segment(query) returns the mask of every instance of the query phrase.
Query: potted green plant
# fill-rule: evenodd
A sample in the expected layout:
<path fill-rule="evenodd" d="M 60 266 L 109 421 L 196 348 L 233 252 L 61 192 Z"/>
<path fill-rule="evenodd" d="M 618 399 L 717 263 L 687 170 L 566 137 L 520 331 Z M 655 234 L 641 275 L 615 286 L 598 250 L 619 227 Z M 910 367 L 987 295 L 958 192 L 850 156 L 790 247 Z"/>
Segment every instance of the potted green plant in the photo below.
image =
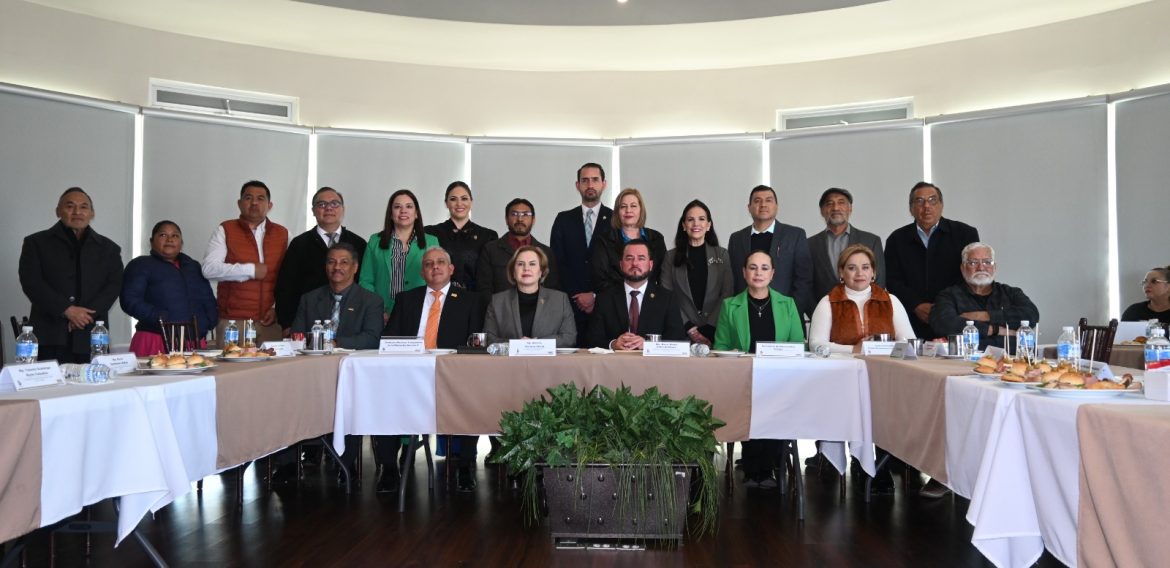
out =
<path fill-rule="evenodd" d="M 593 538 L 680 539 L 688 510 L 693 513 L 691 531 L 698 535 L 715 531 L 718 510 L 718 495 L 713 457 L 721 448 L 713 432 L 725 423 L 714 417 L 709 402 L 692 396 L 676 401 L 652 388 L 636 396 L 627 385 L 615 390 L 598 385 L 586 393 L 570 383 L 547 389 L 548 395 L 526 402 L 520 411 L 503 412 L 500 424 L 500 450 L 495 462 L 506 464 L 511 474 L 523 474 L 525 520 L 538 521 L 541 510 L 540 495 L 545 492 L 553 538 Z"/>

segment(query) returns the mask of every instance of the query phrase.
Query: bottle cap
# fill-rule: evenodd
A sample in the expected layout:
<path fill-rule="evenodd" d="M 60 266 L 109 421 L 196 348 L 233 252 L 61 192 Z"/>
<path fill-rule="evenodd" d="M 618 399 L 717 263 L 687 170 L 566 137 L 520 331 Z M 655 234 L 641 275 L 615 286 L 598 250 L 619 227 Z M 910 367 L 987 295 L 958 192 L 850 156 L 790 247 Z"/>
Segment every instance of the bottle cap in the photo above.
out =
<path fill-rule="evenodd" d="M 1030 321 L 1028 320 L 1022 320 L 1021 323 L 1021 327 L 1026 327 L 1030 325 Z"/>
<path fill-rule="evenodd" d="M 32 326 L 22 326 L 22 333 L 30 333 L 34 330 Z"/>
<path fill-rule="evenodd" d="M 1063 329 L 1063 331 L 1068 332 L 1072 332 L 1074 328 L 1072 327 L 1074 326 L 1064 326 Z"/>
<path fill-rule="evenodd" d="M 966 325 L 970 326 L 974 324 L 973 320 L 966 320 Z"/>

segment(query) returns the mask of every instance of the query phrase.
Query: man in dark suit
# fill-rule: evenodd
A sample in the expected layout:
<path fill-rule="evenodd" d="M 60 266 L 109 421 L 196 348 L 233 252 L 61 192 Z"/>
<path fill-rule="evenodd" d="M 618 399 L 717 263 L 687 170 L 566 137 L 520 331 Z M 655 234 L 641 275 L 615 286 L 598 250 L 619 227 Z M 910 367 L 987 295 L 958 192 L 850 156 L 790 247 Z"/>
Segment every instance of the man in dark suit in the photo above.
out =
<path fill-rule="evenodd" d="M 428 349 L 441 348 L 452 349 L 465 344 L 470 333 L 482 332 L 484 312 L 480 294 L 452 287 L 450 282 L 455 269 L 447 252 L 439 247 L 433 247 L 425 251 L 422 262 L 422 276 L 427 285 L 398 293 L 383 336 L 422 336 Z M 397 456 L 399 436 L 375 436 L 375 459 L 383 471 L 376 488 L 380 492 L 394 492 L 398 486 Z M 457 486 L 460 491 L 472 491 L 476 484 L 472 465 L 475 461 L 477 436 L 451 436 L 452 445 L 459 444 L 457 455 L 462 465 L 457 469 Z"/>
<path fill-rule="evenodd" d="M 588 327 L 588 345 L 592 347 L 606 347 L 616 350 L 641 350 L 647 334 L 660 334 L 664 340 L 686 340 L 686 333 L 683 328 L 679 309 L 672 292 L 647 281 L 654 268 L 648 244 L 640 239 L 633 239 L 624 245 L 620 267 L 624 280 L 623 287 L 612 286 L 599 294 Z"/>
<path fill-rule="evenodd" d="M 947 287 L 964 282 L 960 269 L 962 249 L 968 244 L 979 241 L 978 230 L 970 225 L 942 217 L 944 204 L 942 192 L 937 186 L 923 181 L 916 184 L 910 192 L 909 209 L 914 222 L 895 230 L 887 239 L 885 250 L 888 288 L 905 306 L 917 337 L 929 338 L 934 336 L 930 323 L 930 313 L 937 294 Z"/>
<path fill-rule="evenodd" d="M 748 210 L 753 220 L 753 224 L 730 235 L 728 249 L 732 267 L 741 267 L 750 253 L 755 250 L 766 250 L 772 258 L 774 271 L 771 287 L 781 293 L 793 298 L 802 314 L 810 315 L 817 300 L 813 298 L 813 275 L 812 262 L 805 230 L 776 221 L 778 202 L 775 191 L 771 187 L 760 185 L 752 189 L 749 195 Z M 746 288 L 746 283 L 740 270 L 733 270 L 734 290 L 737 294 Z"/>
<path fill-rule="evenodd" d="M 605 171 L 601 165 L 594 163 L 586 163 L 577 170 L 576 188 L 581 198 L 581 205 L 558 214 L 552 227 L 550 244 L 556 264 L 560 272 L 560 289 L 569 296 L 574 308 L 578 330 L 578 338 L 584 338 L 589 314 L 593 311 L 596 297 L 593 292 L 591 257 L 598 235 L 609 227 L 613 210 L 600 203 L 600 198 L 606 187 Z"/>
<path fill-rule="evenodd" d="M 18 276 L 22 289 L 31 302 L 29 321 L 39 341 L 39 360 L 54 359 L 61 363 L 84 363 L 90 360 L 89 332 L 97 320 L 109 322 L 108 310 L 118 298 L 121 288 L 123 266 L 119 246 L 89 227 L 95 213 L 91 197 L 79 187 L 68 188 L 60 197 L 55 211 L 59 221 L 48 229 L 30 235 L 24 239 L 19 261 Z"/>
<path fill-rule="evenodd" d="M 361 258 L 354 246 L 346 242 L 338 242 L 329 248 L 322 263 L 328 280 L 327 284 L 308 292 L 300 297 L 296 314 L 290 326 L 291 332 L 309 334 L 315 321 L 333 320 L 336 329 L 335 346 L 348 349 L 372 349 L 378 347 L 384 308 L 381 297 L 355 284 Z M 297 473 L 295 450 L 287 449 L 273 456 L 276 467 L 271 479 L 272 484 L 282 484 L 294 479 Z M 346 452 L 340 457 L 353 472 L 361 437 L 346 435 Z M 343 474 L 338 471 L 339 482 L 344 480 Z M 304 446 L 306 451 L 315 446 Z"/>
<path fill-rule="evenodd" d="M 549 270 L 541 287 L 560 290 L 558 275 L 552 249 L 536 239 L 530 234 L 536 220 L 534 207 L 527 199 L 517 198 L 509 202 L 505 209 L 505 223 L 509 230 L 503 237 L 487 243 L 480 252 L 476 274 L 476 289 L 483 294 L 486 306 L 492 294 L 513 288 L 506 276 L 512 268 L 508 264 L 516 249 L 528 245 L 534 246 L 542 250 L 549 259 Z"/>
<path fill-rule="evenodd" d="M 325 268 L 326 251 L 333 245 L 339 242 L 350 243 L 356 252 L 359 261 L 363 256 L 367 240 L 342 226 L 345 210 L 344 198 L 340 192 L 328 187 L 321 187 L 311 199 L 311 210 L 317 222 L 316 226 L 297 236 L 290 242 L 279 271 L 274 291 L 277 320 L 287 337 L 294 320 L 301 297 L 308 292 L 326 285 L 328 281 Z"/>
<path fill-rule="evenodd" d="M 819 202 L 820 212 L 826 223 L 826 229 L 808 238 L 808 244 L 813 264 L 813 298 L 815 302 L 827 294 L 840 280 L 837 267 L 839 254 L 847 247 L 856 244 L 864 245 L 872 250 L 877 261 L 876 272 L 876 281 L 879 286 L 885 287 L 886 271 L 881 238 L 875 234 L 861 230 L 851 225 L 850 220 L 853 208 L 853 197 L 847 189 L 831 188 L 823 192 Z"/>

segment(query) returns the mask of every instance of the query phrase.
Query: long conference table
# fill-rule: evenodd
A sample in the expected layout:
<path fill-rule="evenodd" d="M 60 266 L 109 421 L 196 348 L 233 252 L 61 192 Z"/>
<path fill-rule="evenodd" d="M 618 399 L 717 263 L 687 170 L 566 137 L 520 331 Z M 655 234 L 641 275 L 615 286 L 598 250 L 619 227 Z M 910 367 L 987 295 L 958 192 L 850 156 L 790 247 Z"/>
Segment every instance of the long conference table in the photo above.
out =
<path fill-rule="evenodd" d="M 204 374 L 192 376 L 120 376 L 107 385 L 72 385 L 0 395 L 0 542 L 58 522 L 105 498 L 120 497 L 117 543 L 131 534 L 143 517 L 191 491 L 192 481 L 268 454 L 301 440 L 333 432 L 335 449 L 343 451 L 345 434 L 495 434 L 501 410 L 514 410 L 549 387 L 571 380 L 580 387 L 629 385 L 637 392 L 654 385 L 675 398 L 692 394 L 712 402 L 714 414 L 727 423 L 715 433 L 720 442 L 764 438 L 820 439 L 830 461 L 843 473 L 850 453 L 872 474 L 875 444 L 946 484 L 971 502 L 966 519 L 974 526 L 973 544 L 997 566 L 1030 566 L 1046 548 L 1066 565 L 1153 565 L 1170 553 L 1170 542 L 1158 530 L 1170 512 L 1170 492 L 1156 482 L 1165 460 L 1154 448 L 1170 434 L 1170 405 L 1130 395 L 1106 401 L 1057 399 L 971 377 L 968 363 L 936 360 L 904 361 L 881 357 L 817 359 L 685 359 L 579 354 L 553 357 L 494 357 L 471 355 L 382 356 L 361 351 L 347 356 L 301 357 L 257 363 L 222 364 Z"/>

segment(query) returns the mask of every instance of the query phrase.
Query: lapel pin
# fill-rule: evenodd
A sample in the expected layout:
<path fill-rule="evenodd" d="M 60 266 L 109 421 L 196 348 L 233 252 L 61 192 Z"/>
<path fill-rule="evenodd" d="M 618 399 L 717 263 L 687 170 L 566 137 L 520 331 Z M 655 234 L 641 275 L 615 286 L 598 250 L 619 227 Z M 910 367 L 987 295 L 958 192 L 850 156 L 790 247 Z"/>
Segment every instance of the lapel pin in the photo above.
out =
<path fill-rule="evenodd" d="M 459 294 L 452 292 L 448 295 L 452 298 L 457 298 Z"/>
<path fill-rule="evenodd" d="M 654 293 L 650 293 L 649 295 L 651 299 L 655 298 L 655 294 Z"/>
<path fill-rule="evenodd" d="M 346 309 L 348 310 L 346 311 L 353 312 L 354 310 L 354 308 L 350 307 Z"/>

